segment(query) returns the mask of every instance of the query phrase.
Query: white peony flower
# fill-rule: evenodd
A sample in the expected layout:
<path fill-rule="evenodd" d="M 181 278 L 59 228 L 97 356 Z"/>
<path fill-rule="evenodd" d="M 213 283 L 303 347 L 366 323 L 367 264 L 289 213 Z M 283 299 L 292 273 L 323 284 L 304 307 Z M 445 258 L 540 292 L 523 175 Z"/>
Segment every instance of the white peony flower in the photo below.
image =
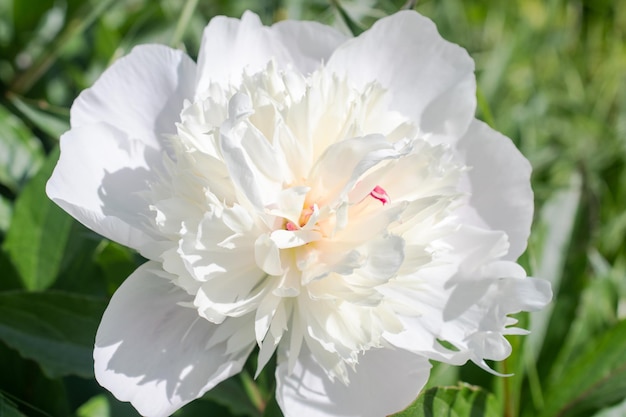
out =
<path fill-rule="evenodd" d="M 78 97 L 71 110 L 71 130 L 61 137 L 61 158 L 47 186 L 48 196 L 83 224 L 106 237 L 135 249 L 149 261 L 137 269 L 115 293 L 100 324 L 94 348 L 95 372 L 98 381 L 122 401 L 129 401 L 145 416 L 166 416 L 239 371 L 256 345 L 260 370 L 277 351 L 277 400 L 286 416 L 380 416 L 399 411 L 413 400 L 427 381 L 431 359 L 459 365 L 469 360 L 489 370 L 485 360 L 503 360 L 512 350 L 504 335 L 524 333 L 507 314 L 540 309 L 552 298 L 548 282 L 529 278 L 515 261 L 525 249 L 533 212 L 529 164 L 508 139 L 475 119 L 475 65 L 464 49 L 442 40 L 431 21 L 409 10 L 382 19 L 361 36 L 350 40 L 331 28 L 312 22 L 281 22 L 265 28 L 256 15 L 247 12 L 241 20 L 215 17 L 205 30 L 197 65 L 181 51 L 155 45 L 140 46 L 110 67 L 93 86 Z"/>

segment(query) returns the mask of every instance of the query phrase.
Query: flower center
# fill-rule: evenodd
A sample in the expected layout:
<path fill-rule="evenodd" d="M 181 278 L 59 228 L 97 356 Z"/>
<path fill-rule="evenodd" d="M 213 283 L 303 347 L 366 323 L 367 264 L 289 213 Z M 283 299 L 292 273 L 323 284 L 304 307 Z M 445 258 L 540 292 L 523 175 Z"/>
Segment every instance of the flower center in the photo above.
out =
<path fill-rule="evenodd" d="M 201 316 L 217 325 L 228 318 L 246 318 L 254 323 L 254 333 L 261 350 L 259 364 L 265 363 L 285 335 L 296 353 L 304 343 L 314 354 L 318 362 L 333 375 L 346 381 L 347 369 L 358 361 L 358 353 L 382 345 L 382 334 L 401 331 L 390 307 L 403 302 L 386 303 L 384 288 L 400 275 L 405 264 L 415 268 L 429 263 L 432 256 L 432 242 L 448 229 L 437 225 L 445 220 L 455 199 L 460 170 L 446 147 L 430 145 L 407 119 L 386 108 L 385 91 L 374 83 L 356 91 L 348 82 L 323 68 L 308 77 L 278 70 L 270 63 L 265 71 L 244 77 L 241 86 L 212 85 L 210 93 L 189 104 L 182 112 L 177 135 L 169 138 L 175 157 L 165 162 L 173 179 L 169 185 L 156 184 L 152 190 L 154 221 L 169 245 L 162 255 L 164 269 L 178 277 L 175 283 L 195 296 L 193 305 Z"/>
<path fill-rule="evenodd" d="M 285 229 L 290 231 L 294 231 L 299 229 L 305 226 L 309 221 L 311 217 L 316 210 L 317 209 L 315 205 L 310 205 L 302 210 L 301 214 L 298 221 L 297 225 L 291 221 L 286 221 L 285 225 Z"/>
<path fill-rule="evenodd" d="M 308 224 L 312 216 L 316 213 L 316 221 L 319 213 L 319 209 L 316 203 L 311 205 L 306 205 L 301 212 L 297 223 L 296 223 L 285 218 L 284 229 L 288 231 L 295 231 L 307 226 L 310 229 L 316 225 L 309 225 Z M 391 200 L 385 189 L 378 185 L 367 195 L 381 202 L 383 206 L 389 204 Z"/>

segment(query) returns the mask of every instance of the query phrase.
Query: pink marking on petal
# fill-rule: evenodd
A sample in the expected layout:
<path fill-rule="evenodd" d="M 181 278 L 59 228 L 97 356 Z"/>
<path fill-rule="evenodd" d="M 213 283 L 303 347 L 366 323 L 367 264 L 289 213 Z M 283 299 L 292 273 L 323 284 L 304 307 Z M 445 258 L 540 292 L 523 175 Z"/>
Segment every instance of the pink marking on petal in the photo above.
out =
<path fill-rule="evenodd" d="M 289 221 L 290 222 L 287 222 L 285 226 L 286 230 L 290 231 L 294 231 L 298 229 L 298 228 L 294 223 Z"/>
<path fill-rule="evenodd" d="M 388 204 L 390 202 L 390 198 L 386 191 L 381 187 L 377 185 L 370 193 L 369 195 L 378 200 L 384 205 Z"/>

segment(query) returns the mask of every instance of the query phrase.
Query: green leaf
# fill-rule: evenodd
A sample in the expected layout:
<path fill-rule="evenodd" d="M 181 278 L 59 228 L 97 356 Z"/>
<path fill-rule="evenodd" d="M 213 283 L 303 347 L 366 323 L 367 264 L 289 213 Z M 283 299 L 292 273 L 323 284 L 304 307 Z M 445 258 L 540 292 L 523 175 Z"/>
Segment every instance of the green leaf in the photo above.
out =
<path fill-rule="evenodd" d="M 48 106 L 45 102 L 38 106 L 26 101 L 15 94 L 10 94 L 9 98 L 14 106 L 21 112 L 24 117 L 39 129 L 51 137 L 56 140 L 65 132 L 69 130 L 70 126 L 69 121 L 69 111 L 63 111 L 61 115 L 53 113 L 47 109 Z"/>
<path fill-rule="evenodd" d="M 30 290 L 43 290 L 53 284 L 59 270 L 73 220 L 50 200 L 45 193 L 45 185 L 58 159 L 58 148 L 50 156 L 42 168 L 24 188 L 22 193 L 16 201 L 14 208 L 14 215 L 3 246 L 13 264 L 19 273 L 24 287 Z"/>
<path fill-rule="evenodd" d="M 33 32 L 36 28 L 46 11 L 50 9 L 55 2 L 52 0 L 41 0 L 33 3 L 15 0 L 13 2 L 13 21 L 17 32 L 23 31 L 27 33 L 29 32 Z"/>
<path fill-rule="evenodd" d="M 103 392 L 102 393 L 92 396 L 78 407 L 75 413 L 76 417 L 141 417 L 130 403 L 119 401 L 109 393 Z M 221 414 L 205 414 L 201 416 L 217 415 L 221 416 Z"/>
<path fill-rule="evenodd" d="M 138 255 L 131 250 L 114 242 L 104 240 L 100 245 L 96 253 L 95 262 L 100 268 L 104 277 L 108 293 L 112 295 L 127 277 L 143 262 L 135 259 Z"/>
<path fill-rule="evenodd" d="M 107 292 L 107 286 L 100 266 L 95 262 L 99 247 L 105 243 L 99 235 L 77 222 L 73 222 L 69 235 L 58 275 L 51 289 L 78 293 L 88 295 L 101 296 L 112 295 L 114 292 Z"/>
<path fill-rule="evenodd" d="M 593 417 L 624 417 L 626 414 L 626 399 L 620 403 L 609 408 L 606 408 L 593 415 Z"/>
<path fill-rule="evenodd" d="M 21 412 L 28 416 L 37 417 L 60 416 L 68 416 L 70 413 L 66 396 L 67 392 L 61 380 L 53 380 L 45 376 L 38 365 L 34 361 L 21 357 L 18 351 L 9 347 L 0 340 L 0 380 L 0 392 L 18 407 Z"/>
<path fill-rule="evenodd" d="M 109 402 L 106 395 L 102 394 L 91 398 L 91 399 L 78 408 L 76 412 L 77 417 L 110 417 L 110 409 Z"/>
<path fill-rule="evenodd" d="M 357 22 L 352 18 L 341 4 L 339 0 L 332 0 L 331 3 L 338 15 L 341 20 L 346 26 L 352 34 L 353 36 L 357 36 L 364 32 L 364 28 Z"/>
<path fill-rule="evenodd" d="M 533 276 L 549 280 L 552 286 L 553 292 L 557 293 L 560 287 L 562 278 L 566 272 L 565 266 L 575 227 L 576 215 L 580 209 L 580 203 L 582 188 L 582 178 L 578 172 L 574 172 L 570 178 L 568 187 L 554 192 L 552 196 L 544 205 L 539 215 L 538 234 L 532 237 L 534 245 L 538 237 L 542 237 L 541 250 L 533 270 Z M 537 353 L 544 341 L 549 319 L 554 305 L 550 304 L 540 312 L 533 314 L 531 333 L 527 336 L 529 347 L 533 353 Z"/>
<path fill-rule="evenodd" d="M 546 406 L 540 415 L 544 417 L 558 416 L 562 417 L 585 416 L 591 415 L 594 411 L 616 403 L 626 398 L 626 333 L 626 320 L 623 320 L 596 340 L 589 340 L 586 350 L 575 360 L 571 362 L 569 367 L 563 375 L 550 380 L 546 390 Z"/>
<path fill-rule="evenodd" d="M 203 399 L 199 399 L 186 405 L 172 415 L 176 417 L 201 417 L 210 416 L 233 417 L 233 415 L 229 413 L 227 409 L 220 405 L 212 401 L 208 401 Z"/>
<path fill-rule="evenodd" d="M 392 416 L 397 417 L 499 417 L 501 413 L 498 407 L 496 399 L 493 395 L 478 387 L 462 383 L 458 386 L 450 387 L 438 387 L 432 388 L 421 393 L 419 397 L 408 407 L 404 410 Z"/>
<path fill-rule="evenodd" d="M 263 417 L 283 417 L 283 414 L 279 406 L 275 397 L 275 395 L 272 395 L 266 404 L 266 406 L 263 413 Z"/>
<path fill-rule="evenodd" d="M 0 392 L 0 417 L 25 417 L 25 415 L 20 412 L 17 408 L 13 402 L 8 399 Z"/>
<path fill-rule="evenodd" d="M 13 208 L 11 202 L 6 198 L 0 195 L 0 236 L 5 234 L 9 227 Z"/>
<path fill-rule="evenodd" d="M 237 379 L 233 378 L 229 378 L 216 386 L 205 394 L 203 398 L 211 400 L 229 409 L 232 415 L 239 416 L 247 416 L 251 417 L 256 416 L 260 417 L 262 415 L 254 405 Z"/>
<path fill-rule="evenodd" d="M 9 260 L 7 255 L 4 251 L 0 251 L 0 271 L 3 271 L 0 275 L 0 291 L 13 290 L 19 290 L 23 289 L 23 287 L 18 274 L 13 265 Z"/>
<path fill-rule="evenodd" d="M 92 357 L 93 343 L 97 327 L 107 303 L 104 299 L 60 292 L 30 293 L 18 291 L 0 293 L 0 338 L 9 346 L 16 350 L 24 357 L 36 361 L 46 375 L 52 378 L 73 374 L 86 377 L 93 377 L 93 361 Z"/>
<path fill-rule="evenodd" d="M 35 173 L 40 166 L 44 158 L 43 150 L 40 143 L 32 134 L 20 119 L 15 116 L 4 107 L 0 105 L 0 184 L 4 185 L 14 192 L 17 192 L 24 180 L 28 178 Z"/>

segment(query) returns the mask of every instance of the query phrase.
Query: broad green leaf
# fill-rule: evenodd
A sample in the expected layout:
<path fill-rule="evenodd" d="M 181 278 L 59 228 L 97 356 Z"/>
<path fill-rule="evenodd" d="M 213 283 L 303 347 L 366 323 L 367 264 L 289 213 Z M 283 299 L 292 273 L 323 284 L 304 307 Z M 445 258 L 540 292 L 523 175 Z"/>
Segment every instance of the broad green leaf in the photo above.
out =
<path fill-rule="evenodd" d="M 51 153 L 43 167 L 24 188 L 22 193 L 15 202 L 14 213 L 3 247 L 21 277 L 22 282 L 25 288 L 31 290 L 43 290 L 53 284 L 59 270 L 73 220 L 50 200 L 45 193 L 45 185 L 58 159 L 58 149 Z"/>
<path fill-rule="evenodd" d="M 421 393 L 419 397 L 409 406 L 404 410 L 393 415 L 393 417 L 497 417 L 502 416 L 495 398 L 493 395 L 478 387 L 462 383 L 458 386 L 448 387 L 437 387 L 429 389 Z"/>
<path fill-rule="evenodd" d="M 25 417 L 25 415 L 20 412 L 17 408 L 15 404 L 7 398 L 0 392 L 0 417 Z"/>
<path fill-rule="evenodd" d="M 24 181 L 34 174 L 41 165 L 44 158 L 43 150 L 39 141 L 34 137 L 30 131 L 21 120 L 4 107 L 0 105 L 0 183 L 14 192 L 18 191 Z"/>
<path fill-rule="evenodd" d="M 18 351 L 23 357 L 31 359 L 38 363 L 45 374 L 52 378 L 71 374 L 87 377 L 93 377 L 93 361 L 92 357 L 93 343 L 98 324 L 106 306 L 106 300 L 99 298 L 61 292 L 31 293 L 18 291 L 0 293 L 0 339 L 9 346 Z"/>
<path fill-rule="evenodd" d="M 623 320 L 596 340 L 589 340 L 586 350 L 576 360 L 572 361 L 563 375 L 550 380 L 545 393 L 546 405 L 540 416 L 545 417 L 558 416 L 562 417 L 587 416 L 599 409 L 616 403 L 626 398 L 626 320 Z"/>
<path fill-rule="evenodd" d="M 461 367 L 452 365 L 442 362 L 435 362 L 435 360 L 432 364 L 433 366 L 431 370 L 429 378 L 427 382 L 426 388 L 431 388 L 439 386 L 450 386 L 455 384 L 460 379 L 459 375 Z"/>

